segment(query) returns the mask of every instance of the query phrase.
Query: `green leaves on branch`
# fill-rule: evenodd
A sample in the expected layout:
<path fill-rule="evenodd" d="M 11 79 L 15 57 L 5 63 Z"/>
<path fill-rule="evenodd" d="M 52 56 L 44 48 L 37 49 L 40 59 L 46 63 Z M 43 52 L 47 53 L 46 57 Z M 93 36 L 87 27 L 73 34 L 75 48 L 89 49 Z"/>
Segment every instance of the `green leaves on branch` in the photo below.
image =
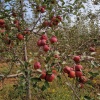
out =
<path fill-rule="evenodd" d="M 45 80 L 44 84 L 41 89 L 43 91 L 50 87 L 48 82 L 46 81 Z"/>

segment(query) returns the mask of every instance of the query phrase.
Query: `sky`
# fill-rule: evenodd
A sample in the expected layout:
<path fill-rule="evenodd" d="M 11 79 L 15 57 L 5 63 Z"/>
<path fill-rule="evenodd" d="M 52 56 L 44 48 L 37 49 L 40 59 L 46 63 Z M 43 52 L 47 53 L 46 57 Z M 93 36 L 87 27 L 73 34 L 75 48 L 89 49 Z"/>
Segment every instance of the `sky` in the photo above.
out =
<path fill-rule="evenodd" d="M 97 5 L 93 5 L 91 1 L 92 0 L 88 0 L 88 1 L 89 2 L 84 4 L 85 8 L 85 10 L 81 9 L 81 11 L 85 13 L 91 10 L 92 13 L 95 13 L 96 10 L 99 10 L 100 12 L 100 3 L 97 7 Z M 29 8 L 27 9 L 28 13 L 26 14 L 30 15 L 30 16 L 32 19 L 31 8 Z M 29 4 L 30 3 L 26 0 L 25 3 Z M 67 2 L 67 0 L 64 1 Z M 71 0 L 72 2 L 74 1 L 72 0 Z"/>
<path fill-rule="evenodd" d="M 85 13 L 84 14 L 90 11 L 93 13 L 95 13 L 96 10 L 99 10 L 100 12 L 100 3 L 97 7 L 97 5 L 93 5 L 91 1 L 92 0 L 88 0 L 88 1 L 89 2 L 84 4 L 85 8 L 86 9 L 81 9 L 81 12 Z M 32 16 L 33 18 L 31 8 L 26 8 L 27 12 L 26 14 L 28 15 L 28 19 L 30 19 L 31 21 Z M 28 0 L 24 0 L 24 3 L 28 3 L 27 4 L 29 7 L 29 3 Z M 71 18 L 74 22 L 74 16 L 71 16 Z M 75 1 L 74 0 L 70 0 L 71 2 Z M 64 2 L 70 1 L 68 0 L 64 0 L 66 1 Z M 5 0 L 0 0 L 0 1 L 4 1 Z"/>

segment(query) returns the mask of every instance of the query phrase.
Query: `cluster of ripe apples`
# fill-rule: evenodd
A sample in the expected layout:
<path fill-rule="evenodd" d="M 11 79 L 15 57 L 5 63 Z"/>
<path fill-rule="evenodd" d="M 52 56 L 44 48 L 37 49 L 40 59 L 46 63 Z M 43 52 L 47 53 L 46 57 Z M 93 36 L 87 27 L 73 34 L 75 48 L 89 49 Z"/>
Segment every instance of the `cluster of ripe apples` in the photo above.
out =
<path fill-rule="evenodd" d="M 79 64 L 79 63 L 81 59 L 81 57 L 79 56 L 75 56 L 73 59 L 75 63 L 75 66 L 73 67 L 66 66 L 63 68 L 63 72 L 68 74 L 68 77 L 73 78 L 78 78 L 79 82 L 80 88 L 83 88 L 85 82 L 86 84 L 87 80 L 87 79 L 84 75 L 82 71 L 83 67 L 83 66 Z"/>
<path fill-rule="evenodd" d="M 48 27 L 57 26 L 62 20 L 61 16 L 54 16 L 50 18 L 50 21 L 44 21 L 42 25 L 44 27 Z"/>
<path fill-rule="evenodd" d="M 37 40 L 37 44 L 39 47 L 43 47 L 43 50 L 46 52 L 50 50 L 50 46 L 47 44 L 48 40 L 48 38 L 46 34 L 42 34 L 42 35 L 38 41 Z M 52 44 L 57 42 L 58 41 L 56 36 L 53 36 L 49 39 Z"/>
<path fill-rule="evenodd" d="M 49 82 L 52 82 L 55 78 L 55 74 L 53 72 L 49 73 L 45 70 L 42 70 L 40 77 L 40 78 L 45 80 Z M 40 62 L 35 62 L 34 65 L 34 69 L 40 69 L 41 67 L 41 66 Z"/>
<path fill-rule="evenodd" d="M 22 33 L 18 33 L 17 36 L 17 37 L 19 40 L 23 40 L 25 36 L 29 35 L 30 33 L 31 32 L 27 29 L 25 29 Z"/>
<path fill-rule="evenodd" d="M 46 8 L 46 6 L 37 6 L 36 8 L 37 12 L 39 12 L 44 13 Z"/>

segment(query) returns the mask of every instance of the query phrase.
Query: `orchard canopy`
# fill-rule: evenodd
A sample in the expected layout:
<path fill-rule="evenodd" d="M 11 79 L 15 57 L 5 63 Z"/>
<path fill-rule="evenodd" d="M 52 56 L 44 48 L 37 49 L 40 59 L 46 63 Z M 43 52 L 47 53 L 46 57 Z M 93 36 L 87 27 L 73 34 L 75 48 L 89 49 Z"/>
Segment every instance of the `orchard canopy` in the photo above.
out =
<path fill-rule="evenodd" d="M 100 0 L 0 0 L 0 91 L 0 100 L 100 100 L 100 67 L 100 9 Z"/>

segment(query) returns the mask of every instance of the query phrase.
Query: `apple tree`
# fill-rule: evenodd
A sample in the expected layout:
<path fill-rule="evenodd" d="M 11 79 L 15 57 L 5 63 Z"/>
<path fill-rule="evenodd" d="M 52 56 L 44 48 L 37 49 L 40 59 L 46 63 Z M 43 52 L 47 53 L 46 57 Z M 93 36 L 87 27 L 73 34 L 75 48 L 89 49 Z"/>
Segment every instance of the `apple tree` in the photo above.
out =
<path fill-rule="evenodd" d="M 30 0 L 26 1 L 22 0 L 4 0 L 0 2 L 1 9 L 0 12 L 0 44 L 1 42 L 0 49 L 0 56 L 11 65 L 11 67 L 8 72 L 4 75 L 0 75 L 1 80 L 3 80 L 6 78 L 14 77 L 18 77 L 18 83 L 16 86 L 19 92 L 19 95 L 24 97 L 25 95 L 25 100 L 32 100 L 32 94 L 31 96 L 32 88 L 32 87 L 37 90 L 39 91 L 43 91 L 49 87 L 50 82 L 54 81 L 56 79 L 61 78 L 61 74 L 62 76 L 63 74 L 66 79 L 66 83 L 72 90 L 77 99 L 80 100 L 80 98 L 76 91 L 78 89 L 74 89 L 72 85 L 69 81 L 68 77 L 74 79 L 72 80 L 76 80 L 73 84 L 77 84 L 81 89 L 88 80 L 85 75 L 83 71 L 83 67 L 81 64 L 82 59 L 86 59 L 77 52 L 78 51 L 69 53 L 70 51 L 66 52 L 66 48 L 71 48 L 71 46 L 67 44 L 68 42 L 62 40 L 66 40 L 71 38 L 67 38 L 66 33 L 68 31 L 64 32 L 64 30 L 68 28 L 66 27 L 71 25 L 70 20 L 71 22 L 71 17 L 69 16 L 75 16 L 79 18 L 81 12 L 80 11 L 81 9 L 85 9 L 84 4 L 88 1 L 86 0 L 72 0 L 74 1 L 68 0 Z M 15 64 L 18 68 L 15 74 L 11 75 L 11 71 L 13 70 L 13 66 L 15 66 Z M 66 59 L 69 59 L 69 63 L 70 61 L 72 65 L 72 67 L 68 67 L 70 66 L 66 64 Z M 91 52 L 95 52 L 95 47 L 91 45 L 90 50 Z"/>

